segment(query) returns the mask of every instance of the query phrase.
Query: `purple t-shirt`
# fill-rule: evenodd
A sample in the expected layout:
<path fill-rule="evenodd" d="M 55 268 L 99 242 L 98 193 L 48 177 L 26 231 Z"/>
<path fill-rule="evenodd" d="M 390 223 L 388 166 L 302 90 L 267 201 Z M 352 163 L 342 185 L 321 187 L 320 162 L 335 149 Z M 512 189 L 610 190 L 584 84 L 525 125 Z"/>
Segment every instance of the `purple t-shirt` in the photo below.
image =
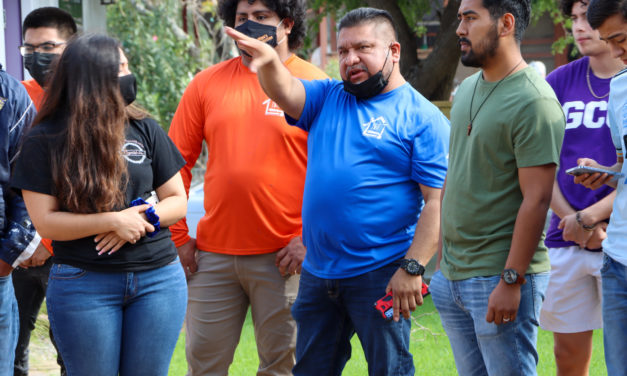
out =
<path fill-rule="evenodd" d="M 594 159 L 602 165 L 613 165 L 616 161 L 616 152 L 612 142 L 607 114 L 607 96 L 601 99 L 595 98 L 590 91 L 586 78 L 589 62 L 589 57 L 584 57 L 566 65 L 559 67 L 548 75 L 546 79 L 554 90 L 558 99 L 562 105 L 566 119 L 566 126 L 557 178 L 558 185 L 567 202 L 576 210 L 581 210 L 597 202 L 612 192 L 613 188 L 606 186 L 593 191 L 574 183 L 571 175 L 564 174 L 566 170 L 577 165 L 577 159 L 583 157 Z M 564 247 L 577 244 L 562 239 L 562 230 L 557 228 L 560 218 L 553 213 L 545 241 L 546 247 Z M 605 96 L 609 91 L 611 78 L 601 79 L 597 77 L 590 71 L 590 84 L 596 96 Z"/>

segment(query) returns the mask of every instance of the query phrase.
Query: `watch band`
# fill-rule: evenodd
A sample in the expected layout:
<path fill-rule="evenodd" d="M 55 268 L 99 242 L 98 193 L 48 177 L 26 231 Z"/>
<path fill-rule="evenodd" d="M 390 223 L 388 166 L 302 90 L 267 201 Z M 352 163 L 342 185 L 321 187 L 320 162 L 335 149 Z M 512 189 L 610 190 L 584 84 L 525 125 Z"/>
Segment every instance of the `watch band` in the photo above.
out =
<path fill-rule="evenodd" d="M 519 274 L 515 269 L 513 269 L 507 268 L 509 269 L 504 269 L 501 274 L 501 278 L 506 284 L 510 285 L 514 285 L 518 284 L 521 285 L 526 283 L 526 279 L 525 279 L 524 275 Z M 511 282 L 508 282 L 508 278 L 504 277 L 506 273 L 516 275 L 516 280 Z"/>
<path fill-rule="evenodd" d="M 583 221 L 581 217 L 581 211 L 577 211 L 576 214 L 575 218 L 577 223 L 585 230 L 588 231 L 593 231 L 596 226 L 596 224 L 590 225 L 586 225 Z"/>

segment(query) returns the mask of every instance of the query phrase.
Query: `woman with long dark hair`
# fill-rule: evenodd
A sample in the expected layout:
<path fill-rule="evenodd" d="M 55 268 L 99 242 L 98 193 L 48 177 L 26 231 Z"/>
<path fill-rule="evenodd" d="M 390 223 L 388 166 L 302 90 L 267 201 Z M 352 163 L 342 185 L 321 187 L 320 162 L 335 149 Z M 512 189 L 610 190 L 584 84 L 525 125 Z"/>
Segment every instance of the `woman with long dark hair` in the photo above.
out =
<path fill-rule="evenodd" d="M 62 54 L 51 78 L 43 106 L 24 142 L 14 170 L 12 185 L 21 190 L 31 219 L 40 234 L 53 240 L 54 264 L 50 273 L 47 295 L 48 314 L 55 339 L 69 375 L 167 375 L 169 364 L 184 318 L 187 296 L 185 277 L 167 227 L 186 215 L 186 197 L 179 171 L 185 162 L 165 133 L 154 121 L 129 104 L 134 100 L 135 82 L 119 44 L 115 39 L 101 35 L 86 35 L 71 41 Z"/>

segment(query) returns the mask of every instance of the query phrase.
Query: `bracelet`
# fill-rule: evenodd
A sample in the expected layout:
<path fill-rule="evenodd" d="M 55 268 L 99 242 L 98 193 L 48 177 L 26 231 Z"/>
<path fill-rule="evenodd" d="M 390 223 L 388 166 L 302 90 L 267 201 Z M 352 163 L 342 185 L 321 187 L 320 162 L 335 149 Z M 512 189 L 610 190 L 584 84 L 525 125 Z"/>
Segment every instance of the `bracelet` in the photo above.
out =
<path fill-rule="evenodd" d="M 148 237 L 154 237 L 160 230 L 160 219 L 155 210 L 152 205 L 144 212 L 147 218 L 148 222 L 152 224 L 155 229 L 153 232 L 146 233 Z M 130 207 L 141 205 L 148 204 L 143 198 L 138 198 L 130 202 L 129 208 Z"/>
<path fill-rule="evenodd" d="M 584 224 L 581 218 L 581 213 L 582 212 L 578 211 L 576 213 L 576 221 L 584 230 L 589 231 L 593 231 L 597 224 L 589 225 Z"/>

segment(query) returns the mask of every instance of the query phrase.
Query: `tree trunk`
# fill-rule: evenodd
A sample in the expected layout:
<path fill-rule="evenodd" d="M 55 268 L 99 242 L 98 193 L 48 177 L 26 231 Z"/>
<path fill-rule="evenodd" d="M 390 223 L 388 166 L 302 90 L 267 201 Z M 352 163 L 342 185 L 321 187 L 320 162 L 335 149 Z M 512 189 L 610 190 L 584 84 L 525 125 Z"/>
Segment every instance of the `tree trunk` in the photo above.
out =
<path fill-rule="evenodd" d="M 420 92 L 426 97 L 431 100 L 448 100 L 452 89 L 454 76 L 458 65 L 461 54 L 458 43 L 458 38 L 456 34 L 456 30 L 458 23 L 457 18 L 457 14 L 461 0 L 449 0 L 440 18 L 440 29 L 436 38 L 433 49 L 429 56 L 421 62 L 421 64 L 405 78 Z"/>
<path fill-rule="evenodd" d="M 460 52 L 455 31 L 457 27 L 457 13 L 461 0 L 449 0 L 440 18 L 440 29 L 436 38 L 433 50 L 425 60 L 419 60 L 417 54 L 418 46 L 412 29 L 407 23 L 396 1 L 384 0 L 366 0 L 368 6 L 385 10 L 389 12 L 395 21 L 395 25 L 399 34 L 399 42 L 401 46 L 401 58 L 400 63 L 401 73 L 408 82 L 429 100 L 448 100 L 452 88 L 453 80 L 460 56 Z"/>

